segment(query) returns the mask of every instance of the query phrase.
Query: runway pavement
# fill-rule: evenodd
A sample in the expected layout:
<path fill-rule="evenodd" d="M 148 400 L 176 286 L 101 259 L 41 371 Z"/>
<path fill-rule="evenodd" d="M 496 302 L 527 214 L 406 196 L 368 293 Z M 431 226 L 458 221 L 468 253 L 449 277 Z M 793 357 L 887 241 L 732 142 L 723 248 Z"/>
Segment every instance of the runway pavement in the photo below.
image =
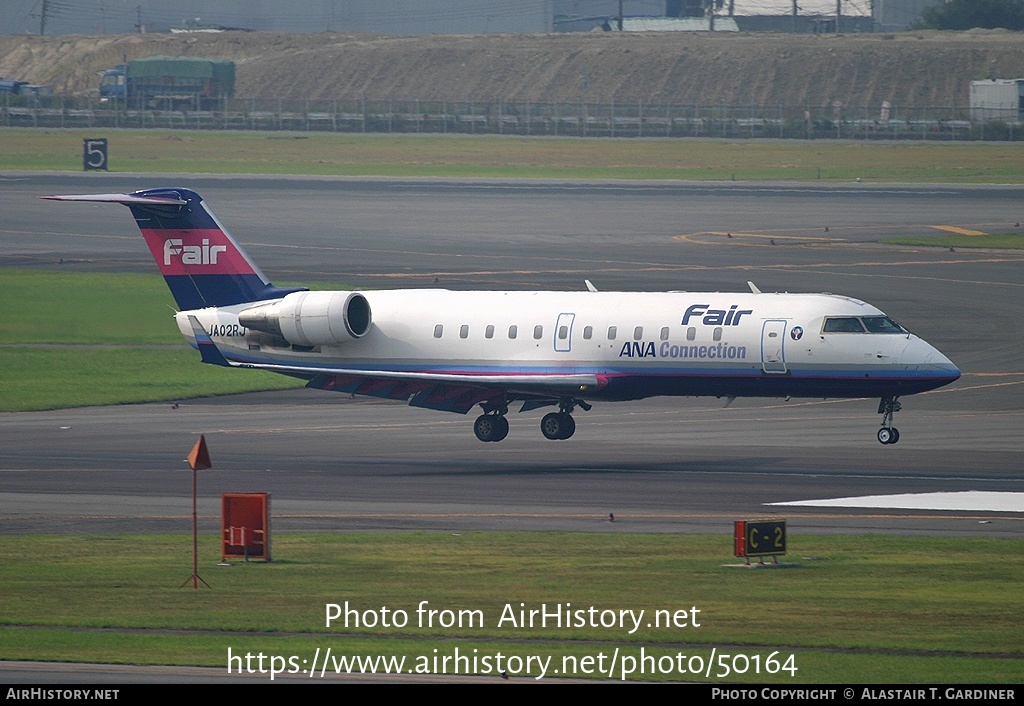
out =
<path fill-rule="evenodd" d="M 872 242 L 885 235 L 938 233 L 937 225 L 1004 233 L 1021 220 L 1023 188 L 1013 186 L 732 184 L 487 182 L 0 173 L 0 266 L 157 273 L 127 210 L 113 205 L 58 204 L 37 200 L 41 194 L 119 191 L 178 184 L 196 189 L 274 281 L 330 281 L 357 287 L 581 289 L 587 277 L 603 290 L 744 290 L 749 279 L 765 291 L 834 291 L 870 301 L 942 350 L 965 372 L 958 384 L 903 400 L 900 445 L 883 448 L 875 439 L 877 401 L 738 400 L 726 410 L 719 399 L 667 399 L 596 406 L 577 415 L 578 431 L 570 441 L 547 442 L 538 431 L 540 412 L 510 416 L 511 434 L 500 445 L 477 442 L 469 417 L 304 390 L 162 404 L 0 415 L 0 533 L 188 531 L 190 479 L 181 460 L 199 433 L 206 434 L 216 467 L 201 477 L 203 525 L 216 527 L 219 492 L 248 490 L 272 492 L 276 530 L 559 530 L 609 532 L 729 532 L 733 518 L 784 514 L 798 531 L 1020 537 L 1024 530 L 1022 513 L 765 506 L 769 503 L 887 494 L 976 491 L 1023 492 L 1024 342 L 1019 303 L 1024 287 L 1024 253 L 882 246 Z"/>

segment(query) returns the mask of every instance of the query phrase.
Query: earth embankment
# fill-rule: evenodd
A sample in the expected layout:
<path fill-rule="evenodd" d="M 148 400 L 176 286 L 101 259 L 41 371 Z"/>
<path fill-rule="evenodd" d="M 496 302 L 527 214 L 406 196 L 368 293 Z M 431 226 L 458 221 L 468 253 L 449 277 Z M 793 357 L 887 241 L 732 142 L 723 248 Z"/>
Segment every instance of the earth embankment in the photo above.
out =
<path fill-rule="evenodd" d="M 967 106 L 970 80 L 1024 77 L 1024 33 L 976 30 L 968 32 L 918 32 L 840 36 L 822 35 L 695 33 L 606 33 L 531 35 L 388 36 L 365 34 L 297 34 L 229 32 L 216 34 L 30 37 L 0 36 L 0 76 L 49 85 L 58 95 L 95 95 L 102 71 L 124 61 L 159 54 L 232 59 L 238 63 L 236 96 L 245 99 L 406 99 L 459 101 L 618 102 L 771 108 L 779 106 L 821 109 L 839 101 L 845 106 L 874 107 L 885 101 L 905 109 Z"/>

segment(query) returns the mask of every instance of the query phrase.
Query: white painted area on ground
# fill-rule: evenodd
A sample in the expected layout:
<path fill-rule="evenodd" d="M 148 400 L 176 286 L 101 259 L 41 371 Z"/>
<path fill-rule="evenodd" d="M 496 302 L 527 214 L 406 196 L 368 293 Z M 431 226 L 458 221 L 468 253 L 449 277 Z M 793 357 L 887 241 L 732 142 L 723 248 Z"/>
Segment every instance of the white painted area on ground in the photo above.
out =
<path fill-rule="evenodd" d="M 894 509 L 1012 512 L 1024 512 L 1024 492 L 961 491 L 911 494 L 881 495 L 771 503 L 765 505 L 782 506 L 838 507 Z"/>

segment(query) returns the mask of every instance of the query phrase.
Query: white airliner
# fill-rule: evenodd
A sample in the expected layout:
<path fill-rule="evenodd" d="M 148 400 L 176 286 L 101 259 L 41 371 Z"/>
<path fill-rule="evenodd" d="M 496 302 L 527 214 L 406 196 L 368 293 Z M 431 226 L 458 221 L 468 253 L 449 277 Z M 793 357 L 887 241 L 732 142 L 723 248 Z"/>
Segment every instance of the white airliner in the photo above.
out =
<path fill-rule="evenodd" d="M 512 403 L 521 403 L 520 412 L 556 405 L 541 421 L 542 435 L 551 440 L 569 439 L 575 431 L 574 409 L 590 410 L 594 401 L 636 400 L 656 396 L 879 398 L 882 421 L 876 438 L 885 445 L 900 440 L 892 418 L 900 408 L 899 397 L 938 388 L 960 378 L 960 370 L 940 352 L 866 302 L 838 295 L 762 293 L 750 282 L 750 293 L 649 293 L 599 292 L 587 281 L 587 292 L 406 290 L 320 291 L 275 288 L 195 193 L 184 188 L 159 188 L 123 194 L 49 196 L 53 200 L 121 203 L 129 207 L 181 311 L 175 315 L 179 330 L 207 364 L 274 371 L 307 380 L 307 387 L 407 401 L 410 405 L 465 414 L 478 405 L 482 408 L 473 428 L 480 441 L 501 441 L 508 433 L 507 413 Z"/>

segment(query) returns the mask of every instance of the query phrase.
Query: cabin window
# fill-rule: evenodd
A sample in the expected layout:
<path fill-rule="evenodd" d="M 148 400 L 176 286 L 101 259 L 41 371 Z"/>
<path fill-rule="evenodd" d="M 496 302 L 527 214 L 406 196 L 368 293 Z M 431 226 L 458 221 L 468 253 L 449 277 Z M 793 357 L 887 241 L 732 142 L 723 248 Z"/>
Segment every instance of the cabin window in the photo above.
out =
<path fill-rule="evenodd" d="M 543 337 L 543 325 L 537 325 L 534 329 L 534 338 L 538 340 Z"/>
<path fill-rule="evenodd" d="M 485 329 L 485 338 L 489 339 L 493 338 L 495 329 L 494 325 L 487 325 Z"/>
<path fill-rule="evenodd" d="M 828 333 L 835 333 L 839 332 L 846 333 L 863 333 L 864 329 L 859 319 L 855 317 L 830 317 L 825 320 L 823 328 L 823 332 Z"/>
<path fill-rule="evenodd" d="M 713 340 L 717 342 L 717 341 L 721 341 L 722 337 L 723 329 L 722 327 L 716 327 L 713 331 Z"/>
<path fill-rule="evenodd" d="M 608 340 L 615 340 L 617 333 L 617 326 L 610 326 L 608 329 L 607 336 Z"/>
<path fill-rule="evenodd" d="M 435 338 L 441 338 L 443 334 L 443 326 L 444 325 L 440 324 L 435 325 L 433 334 Z"/>
<path fill-rule="evenodd" d="M 568 337 L 568 326 L 564 325 L 559 327 L 558 332 L 558 336 L 559 340 L 566 340 Z"/>
<path fill-rule="evenodd" d="M 464 339 L 468 338 L 469 332 L 469 325 L 462 325 L 460 328 L 460 338 Z"/>
<path fill-rule="evenodd" d="M 591 340 L 593 333 L 593 326 L 586 326 L 583 331 L 583 338 L 587 340 Z"/>
<path fill-rule="evenodd" d="M 643 337 L 643 326 L 637 326 L 634 330 L 633 336 L 634 340 L 641 340 Z"/>
<path fill-rule="evenodd" d="M 660 340 L 665 341 L 669 339 L 669 327 L 662 327 L 660 334 Z"/>
<path fill-rule="evenodd" d="M 690 341 L 694 341 L 696 337 L 696 331 L 695 327 L 688 327 L 686 334 L 686 340 Z"/>
<path fill-rule="evenodd" d="M 517 325 L 510 325 L 508 332 L 508 339 L 517 339 L 518 329 Z"/>

